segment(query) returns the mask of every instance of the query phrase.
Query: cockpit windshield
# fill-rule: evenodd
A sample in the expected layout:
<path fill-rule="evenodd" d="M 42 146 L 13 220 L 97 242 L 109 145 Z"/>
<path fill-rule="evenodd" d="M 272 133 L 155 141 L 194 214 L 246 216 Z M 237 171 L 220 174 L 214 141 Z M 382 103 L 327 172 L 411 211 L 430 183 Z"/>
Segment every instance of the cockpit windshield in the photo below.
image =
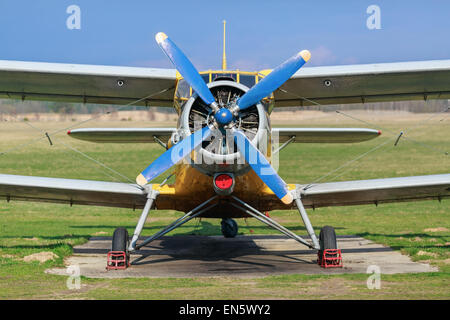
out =
<path fill-rule="evenodd" d="M 255 80 L 255 76 L 247 75 L 240 75 L 240 83 L 250 88 L 254 86 L 256 82 Z"/>
<path fill-rule="evenodd" d="M 181 98 L 189 98 L 190 96 L 190 87 L 188 83 L 183 79 L 182 79 L 178 81 L 176 93 L 176 98 L 180 99 Z"/>
<path fill-rule="evenodd" d="M 229 80 L 233 81 L 237 81 L 237 74 L 235 73 L 212 73 L 212 81 Z"/>
<path fill-rule="evenodd" d="M 200 76 L 207 84 L 214 81 L 225 80 L 232 81 L 240 83 L 249 88 L 253 87 L 262 77 L 258 72 L 249 72 L 236 70 L 236 71 L 226 70 L 214 71 L 206 71 L 200 72 Z M 175 95 L 175 109 L 180 110 L 183 103 L 188 100 L 193 93 L 192 89 L 186 81 L 180 76 L 177 81 Z"/>

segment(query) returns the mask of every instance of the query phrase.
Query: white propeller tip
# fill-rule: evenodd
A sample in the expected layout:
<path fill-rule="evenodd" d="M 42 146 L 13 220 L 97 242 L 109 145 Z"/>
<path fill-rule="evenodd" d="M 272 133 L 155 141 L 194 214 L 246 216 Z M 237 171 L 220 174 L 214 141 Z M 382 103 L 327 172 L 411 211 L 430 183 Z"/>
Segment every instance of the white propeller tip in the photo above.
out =
<path fill-rule="evenodd" d="M 292 203 L 293 201 L 293 197 L 290 191 L 288 191 L 285 196 L 281 199 L 282 202 L 287 205 L 288 204 Z"/>
<path fill-rule="evenodd" d="M 155 39 L 157 42 L 159 44 L 164 41 L 164 40 L 168 38 L 166 34 L 162 32 L 160 32 L 156 34 Z"/>
<path fill-rule="evenodd" d="M 148 182 L 142 174 L 139 174 L 139 176 L 137 176 L 136 181 L 138 185 L 143 186 Z"/>
<path fill-rule="evenodd" d="M 299 53 L 300 55 L 304 60 L 306 63 L 311 57 L 311 53 L 307 50 L 303 50 Z"/>

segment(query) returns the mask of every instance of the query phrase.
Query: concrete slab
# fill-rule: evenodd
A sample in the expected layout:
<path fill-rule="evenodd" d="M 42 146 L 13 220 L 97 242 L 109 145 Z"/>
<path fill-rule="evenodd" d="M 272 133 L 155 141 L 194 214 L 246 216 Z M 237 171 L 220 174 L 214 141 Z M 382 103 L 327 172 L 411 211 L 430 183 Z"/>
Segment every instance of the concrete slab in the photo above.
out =
<path fill-rule="evenodd" d="M 66 259 L 66 265 L 78 265 L 82 276 L 94 278 L 110 278 L 143 277 L 157 278 L 162 277 L 215 277 L 220 276 L 246 278 L 262 277 L 271 275 L 294 274 L 329 274 L 352 273 L 366 273 L 368 265 L 378 265 L 383 274 L 426 272 L 436 271 L 438 269 L 427 264 L 412 262 L 410 258 L 392 249 L 360 237 L 352 236 L 338 236 L 338 243 L 343 255 L 344 267 L 325 269 L 318 266 L 316 262 L 317 256 L 315 252 L 293 240 L 283 236 L 270 235 L 266 236 L 240 236 L 230 239 L 219 236 L 167 236 L 153 242 L 131 256 L 132 266 L 125 270 L 106 270 L 106 255 L 111 247 L 111 237 L 92 237 L 88 243 L 74 248 L 74 255 Z M 65 268 L 56 268 L 45 271 L 51 274 L 68 275 Z"/>

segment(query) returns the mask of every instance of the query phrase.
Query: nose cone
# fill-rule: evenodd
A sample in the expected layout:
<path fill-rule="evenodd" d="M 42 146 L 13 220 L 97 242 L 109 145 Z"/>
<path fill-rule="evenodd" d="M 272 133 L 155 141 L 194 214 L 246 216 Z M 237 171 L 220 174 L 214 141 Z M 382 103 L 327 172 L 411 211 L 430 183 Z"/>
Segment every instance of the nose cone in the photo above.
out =
<path fill-rule="evenodd" d="M 232 121 L 233 117 L 232 113 L 226 108 L 222 108 L 215 114 L 215 118 L 218 123 L 224 125 L 229 123 Z"/>

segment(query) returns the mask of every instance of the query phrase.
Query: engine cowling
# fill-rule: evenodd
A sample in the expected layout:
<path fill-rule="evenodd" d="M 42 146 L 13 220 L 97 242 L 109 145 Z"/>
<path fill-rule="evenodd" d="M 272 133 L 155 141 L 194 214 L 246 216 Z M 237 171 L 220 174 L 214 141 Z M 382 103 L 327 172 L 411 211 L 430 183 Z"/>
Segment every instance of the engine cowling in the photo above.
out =
<path fill-rule="evenodd" d="M 232 172 L 237 175 L 247 172 L 250 168 L 238 151 L 231 134 L 227 128 L 215 130 L 209 139 L 205 140 L 199 149 L 194 152 L 194 158 L 190 160 L 190 164 L 205 174 L 212 175 L 218 172 Z M 269 132 L 270 128 L 266 107 L 261 102 L 238 113 L 234 120 L 237 128 L 242 130 L 246 136 L 263 154 L 267 154 L 268 142 L 270 138 Z M 205 126 L 213 121 L 214 115 L 209 107 L 194 93 L 184 105 L 183 105 L 178 125 L 179 131 L 172 136 L 172 143 L 175 143 L 189 134 Z M 227 106 L 229 102 L 237 99 L 250 89 L 239 83 L 228 80 L 220 80 L 209 83 L 208 86 L 216 100 L 219 106 Z"/>

